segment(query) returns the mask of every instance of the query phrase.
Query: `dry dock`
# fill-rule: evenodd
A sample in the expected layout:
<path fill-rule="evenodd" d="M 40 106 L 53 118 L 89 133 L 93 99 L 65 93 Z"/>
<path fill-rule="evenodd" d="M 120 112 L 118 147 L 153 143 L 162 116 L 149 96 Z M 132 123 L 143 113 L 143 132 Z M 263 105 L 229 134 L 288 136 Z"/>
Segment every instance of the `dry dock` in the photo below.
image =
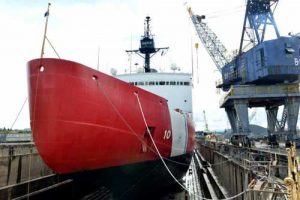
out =
<path fill-rule="evenodd" d="M 286 151 L 282 148 L 246 148 L 215 142 L 199 141 L 190 166 L 185 177 L 181 182 L 187 190 L 185 190 L 180 187 L 174 189 L 159 197 L 159 199 L 166 200 L 170 199 L 183 200 L 212 199 L 224 199 L 236 196 L 234 199 L 264 199 L 274 197 L 284 197 L 286 194 L 286 189 L 283 184 L 283 180 L 287 175 L 287 156 Z M 0 146 L 0 199 L 46 199 L 51 199 L 55 198 L 66 199 L 113 199 L 112 195 L 108 189 L 104 187 L 94 188 L 89 191 L 81 192 L 79 198 L 75 183 L 70 179 L 59 176 L 53 173 L 41 159 L 33 143 L 2 143 Z"/>

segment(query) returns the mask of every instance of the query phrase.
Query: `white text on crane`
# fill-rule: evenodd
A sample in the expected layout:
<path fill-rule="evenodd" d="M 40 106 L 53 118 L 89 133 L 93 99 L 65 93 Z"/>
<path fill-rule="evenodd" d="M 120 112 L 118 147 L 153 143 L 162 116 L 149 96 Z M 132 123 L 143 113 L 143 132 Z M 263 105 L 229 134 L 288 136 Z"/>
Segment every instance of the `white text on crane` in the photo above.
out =
<path fill-rule="evenodd" d="M 295 67 L 296 66 L 298 66 L 300 62 L 300 58 L 294 58 Z"/>

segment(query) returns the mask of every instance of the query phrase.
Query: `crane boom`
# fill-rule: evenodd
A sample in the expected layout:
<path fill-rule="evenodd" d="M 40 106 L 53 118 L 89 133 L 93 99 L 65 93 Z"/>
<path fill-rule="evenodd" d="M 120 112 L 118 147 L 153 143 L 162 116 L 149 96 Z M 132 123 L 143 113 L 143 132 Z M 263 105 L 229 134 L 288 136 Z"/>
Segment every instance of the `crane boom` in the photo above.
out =
<path fill-rule="evenodd" d="M 223 44 L 220 41 L 216 35 L 207 25 L 207 24 L 202 21 L 202 19 L 206 19 L 204 15 L 199 16 L 194 14 L 193 13 L 190 7 L 189 6 L 188 11 L 189 13 L 198 35 L 201 41 L 205 47 L 216 66 L 219 71 L 221 72 L 221 68 L 232 60 L 229 58 L 229 54 L 227 50 Z"/>

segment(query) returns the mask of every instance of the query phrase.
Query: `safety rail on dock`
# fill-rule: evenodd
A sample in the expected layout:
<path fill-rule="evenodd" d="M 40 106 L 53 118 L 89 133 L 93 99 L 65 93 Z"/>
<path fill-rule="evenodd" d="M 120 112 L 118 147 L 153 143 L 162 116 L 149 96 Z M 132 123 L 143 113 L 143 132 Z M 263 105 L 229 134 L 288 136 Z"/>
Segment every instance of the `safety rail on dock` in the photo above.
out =
<path fill-rule="evenodd" d="M 239 195 L 235 199 L 250 199 L 252 200 L 274 198 L 278 197 L 283 198 L 287 198 L 287 190 L 283 183 L 283 179 L 287 176 L 287 156 L 282 151 L 279 155 L 276 151 L 266 151 L 265 149 L 261 151 L 256 148 L 247 148 L 216 142 L 198 141 L 198 149 L 202 156 L 210 163 L 213 170 L 221 185 L 227 189 L 229 196 Z"/>

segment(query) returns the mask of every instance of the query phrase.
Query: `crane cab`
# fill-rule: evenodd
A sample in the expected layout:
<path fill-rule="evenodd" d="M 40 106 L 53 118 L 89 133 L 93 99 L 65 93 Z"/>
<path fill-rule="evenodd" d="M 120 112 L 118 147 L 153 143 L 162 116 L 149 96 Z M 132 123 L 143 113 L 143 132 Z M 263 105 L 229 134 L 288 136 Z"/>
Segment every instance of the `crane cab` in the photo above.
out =
<path fill-rule="evenodd" d="M 265 85 L 281 83 L 289 83 L 299 81 L 300 71 L 300 39 L 297 37 L 280 37 L 276 39 L 265 41 L 257 45 L 253 48 L 246 52 L 238 56 L 222 68 L 222 76 L 223 82 L 222 87 L 225 91 L 229 89 L 230 85 L 235 84 L 258 84 Z"/>

